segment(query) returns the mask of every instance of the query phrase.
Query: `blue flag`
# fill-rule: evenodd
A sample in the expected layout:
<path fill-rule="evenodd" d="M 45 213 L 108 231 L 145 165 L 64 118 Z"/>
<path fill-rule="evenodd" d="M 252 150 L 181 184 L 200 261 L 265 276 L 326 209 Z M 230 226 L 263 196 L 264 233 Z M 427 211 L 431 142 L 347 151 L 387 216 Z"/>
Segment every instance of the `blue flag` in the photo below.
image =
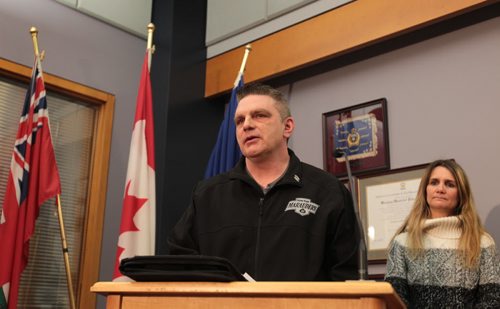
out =
<path fill-rule="evenodd" d="M 234 118 L 238 102 L 236 96 L 238 90 L 243 87 L 244 83 L 242 74 L 238 82 L 234 88 L 232 89 L 231 98 L 227 108 L 226 107 L 225 115 L 220 127 L 216 143 L 212 151 L 207 168 L 205 172 L 205 178 L 209 178 L 216 175 L 231 170 L 241 157 L 241 152 L 238 144 L 236 138 Z"/>

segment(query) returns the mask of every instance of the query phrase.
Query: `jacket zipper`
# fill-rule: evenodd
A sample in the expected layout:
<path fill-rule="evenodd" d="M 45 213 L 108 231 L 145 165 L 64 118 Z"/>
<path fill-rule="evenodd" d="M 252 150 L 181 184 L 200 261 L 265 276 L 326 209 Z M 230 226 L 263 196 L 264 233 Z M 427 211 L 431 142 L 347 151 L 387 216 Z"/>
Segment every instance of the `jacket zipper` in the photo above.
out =
<path fill-rule="evenodd" d="M 254 263 L 254 274 L 255 278 L 253 279 L 257 280 L 259 279 L 258 262 L 259 253 L 260 241 L 261 228 L 263 213 L 263 203 L 264 199 L 262 196 L 259 201 L 259 213 L 258 217 L 257 234 L 256 245 Z"/>

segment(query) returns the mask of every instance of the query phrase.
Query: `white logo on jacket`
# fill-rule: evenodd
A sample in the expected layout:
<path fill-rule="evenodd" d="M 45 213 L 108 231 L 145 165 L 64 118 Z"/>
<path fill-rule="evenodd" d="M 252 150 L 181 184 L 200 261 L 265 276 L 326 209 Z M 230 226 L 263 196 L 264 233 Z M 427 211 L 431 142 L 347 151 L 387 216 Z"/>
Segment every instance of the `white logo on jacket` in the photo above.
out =
<path fill-rule="evenodd" d="M 294 200 L 289 201 L 285 210 L 285 212 L 290 210 L 294 210 L 298 215 L 305 216 L 311 214 L 315 214 L 320 205 L 313 203 L 310 199 L 302 198 L 297 198 Z"/>

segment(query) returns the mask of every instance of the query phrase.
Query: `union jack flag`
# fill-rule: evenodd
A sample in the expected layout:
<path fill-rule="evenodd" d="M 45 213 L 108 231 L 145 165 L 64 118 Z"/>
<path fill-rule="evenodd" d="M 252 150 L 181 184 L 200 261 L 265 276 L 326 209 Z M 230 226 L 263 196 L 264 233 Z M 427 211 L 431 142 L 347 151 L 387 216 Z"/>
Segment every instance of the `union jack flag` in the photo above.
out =
<path fill-rule="evenodd" d="M 0 221 L 0 244 L 2 248 L 0 256 L 0 308 L 17 308 L 18 291 L 21 274 L 28 262 L 29 242 L 34 230 L 40 207 L 46 200 L 55 196 L 61 192 L 61 186 L 50 133 L 46 96 L 40 60 L 36 57 L 31 80 L 24 104 L 12 156 L 9 176 Z"/>

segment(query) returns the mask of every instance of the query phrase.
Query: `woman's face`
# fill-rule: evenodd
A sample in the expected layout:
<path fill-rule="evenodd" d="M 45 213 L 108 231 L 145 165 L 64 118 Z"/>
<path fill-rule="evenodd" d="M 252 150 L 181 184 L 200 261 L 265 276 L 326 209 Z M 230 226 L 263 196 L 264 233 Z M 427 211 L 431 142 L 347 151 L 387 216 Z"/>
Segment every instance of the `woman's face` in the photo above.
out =
<path fill-rule="evenodd" d="M 438 166 L 432 170 L 430 178 L 426 188 L 427 200 L 427 204 L 430 206 L 431 218 L 436 218 L 450 216 L 455 214 L 455 210 L 458 205 L 458 190 L 457 183 L 451 172 L 446 167 Z"/>

